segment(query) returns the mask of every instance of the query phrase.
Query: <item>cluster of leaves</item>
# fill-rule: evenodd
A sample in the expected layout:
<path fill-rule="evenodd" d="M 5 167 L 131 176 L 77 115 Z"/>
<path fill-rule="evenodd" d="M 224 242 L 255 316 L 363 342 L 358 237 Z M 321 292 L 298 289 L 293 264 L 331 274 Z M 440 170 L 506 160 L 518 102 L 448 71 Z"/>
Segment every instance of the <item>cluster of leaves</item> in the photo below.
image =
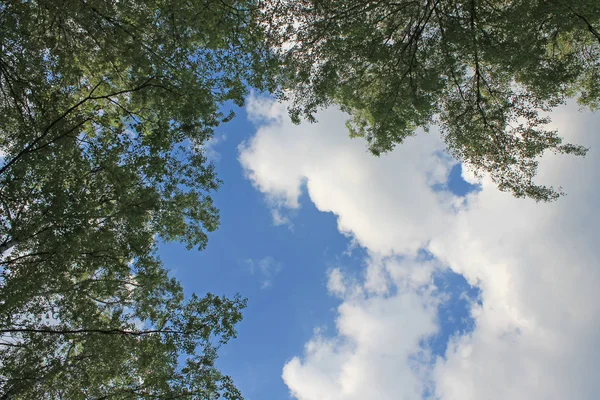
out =
<path fill-rule="evenodd" d="M 93 276 L 80 276 L 78 280 L 57 279 L 48 285 L 45 292 L 34 293 L 36 302 L 26 304 L 15 319 L 16 303 L 3 304 L 0 334 L 2 348 L 2 399 L 169 399 L 190 398 L 215 399 L 221 396 L 230 399 L 242 399 L 230 377 L 222 374 L 215 366 L 218 346 L 236 335 L 234 326 L 242 317 L 241 311 L 246 301 L 240 298 L 228 299 L 209 294 L 202 299 L 193 295 L 185 302 L 180 284 L 168 277 L 159 264 L 136 263 L 136 276 L 127 278 L 116 271 L 99 271 Z"/>
<path fill-rule="evenodd" d="M 502 190 L 509 191 L 518 197 L 529 197 L 539 201 L 555 200 L 561 191 L 534 183 L 539 157 L 546 151 L 584 156 L 587 149 L 579 145 L 565 144 L 556 131 L 548 128 L 549 119 L 545 112 L 576 95 L 581 103 L 596 109 L 600 104 L 600 2 L 593 0 L 485 0 L 306 0 L 271 2 L 263 8 L 264 15 L 274 22 L 269 29 L 271 43 L 286 66 L 283 87 L 289 90 L 283 95 L 292 101 L 290 112 L 295 122 L 306 116 L 310 121 L 320 107 L 336 104 L 353 116 L 348 125 L 352 136 L 365 137 L 374 155 L 388 151 L 421 128 L 427 129 L 433 124 L 439 125 L 450 152 L 476 172 L 488 174 Z"/>
<path fill-rule="evenodd" d="M 212 166 L 202 153 L 201 147 L 211 136 L 215 126 L 233 117 L 219 112 L 228 101 L 242 105 L 248 85 L 267 90 L 273 86 L 269 71 L 273 64 L 252 14 L 255 4 L 244 0 L 108 0 L 38 0 L 0 2 L 0 300 L 0 398 L 136 399 L 147 398 L 240 398 L 230 380 L 214 368 L 216 341 L 225 341 L 234 335 L 233 325 L 240 320 L 244 301 L 211 296 L 185 300 L 179 284 L 168 277 L 155 252 L 157 240 L 181 242 L 202 249 L 206 245 L 207 233 L 218 227 L 218 213 L 209 194 L 220 186 Z"/>

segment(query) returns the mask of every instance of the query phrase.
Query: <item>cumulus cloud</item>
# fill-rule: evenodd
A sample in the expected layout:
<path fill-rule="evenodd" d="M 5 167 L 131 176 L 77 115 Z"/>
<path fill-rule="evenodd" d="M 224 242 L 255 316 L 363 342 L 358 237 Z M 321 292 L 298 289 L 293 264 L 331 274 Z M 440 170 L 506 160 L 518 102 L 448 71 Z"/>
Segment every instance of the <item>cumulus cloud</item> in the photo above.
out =
<path fill-rule="evenodd" d="M 407 139 L 396 151 L 377 159 L 366 152 L 363 141 L 348 139 L 342 113 L 332 108 L 319 114 L 319 124 L 294 126 L 285 119 L 285 106 L 253 98 L 248 109 L 258 127 L 256 135 L 240 147 L 240 161 L 253 185 L 260 190 L 279 213 L 299 208 L 299 197 L 304 187 L 318 209 L 336 214 L 340 232 L 368 250 L 369 257 L 363 277 L 353 280 L 338 269 L 329 271 L 328 291 L 341 299 L 334 334 L 319 332 L 306 344 L 304 353 L 291 358 L 282 371 L 284 379 L 294 397 L 301 400 L 324 399 L 420 399 L 424 396 L 440 399 L 595 399 L 600 389 L 596 366 L 600 355 L 600 263 L 598 206 L 600 193 L 596 185 L 600 176 L 600 159 L 594 151 L 600 141 L 593 128 L 600 122 L 599 116 L 577 113 L 573 106 L 554 112 L 555 123 L 568 140 L 593 147 L 587 159 L 548 155 L 540 166 L 539 182 L 561 185 L 569 195 L 552 204 L 537 204 L 499 192 L 487 178 L 481 181 L 481 191 L 469 194 L 466 201 L 446 191 L 434 190 L 436 183 L 443 183 L 455 162 L 439 154 L 444 145 L 434 133 Z M 424 342 L 439 331 L 438 306 L 445 298 L 433 282 L 434 273 L 448 267 L 481 289 L 481 301 L 471 303 L 474 331 L 450 338 L 446 354 L 432 355 Z M 464 170 L 466 180 L 474 181 Z M 428 257 L 419 254 L 426 248 Z"/>
<path fill-rule="evenodd" d="M 423 361 L 429 359 L 429 353 L 418 346 L 423 339 L 433 334 L 437 330 L 436 314 L 438 299 L 431 281 L 423 281 L 404 274 L 390 280 L 402 290 L 393 295 L 382 295 L 382 288 L 346 279 L 337 268 L 329 272 L 328 289 L 343 301 L 338 310 L 336 325 L 337 334 L 329 337 L 317 329 L 314 337 L 307 343 L 302 357 L 294 357 L 283 368 L 283 378 L 294 396 L 301 400 L 323 399 L 332 400 L 349 400 L 371 398 L 385 399 L 390 397 L 411 399 L 420 397 L 428 384 L 427 373 L 421 366 Z M 384 270 L 388 273 L 410 267 L 402 264 L 410 260 L 380 260 L 370 259 L 368 270 Z"/>
<path fill-rule="evenodd" d="M 258 276 L 261 282 L 261 288 L 266 288 L 272 285 L 275 276 L 280 272 L 282 268 L 282 264 L 269 255 L 258 260 L 249 259 L 245 260 L 247 266 L 250 273 Z"/>
<path fill-rule="evenodd" d="M 341 232 L 356 239 L 359 244 L 383 255 L 416 251 L 426 243 L 431 233 L 439 231 L 448 217 L 451 204 L 446 197 L 430 189 L 441 176 L 446 177 L 454 162 L 440 154 L 444 144 L 433 134 L 423 134 L 418 138 L 408 138 L 399 151 L 376 158 L 367 152 L 363 140 L 349 140 L 344 124 L 346 117 L 338 110 L 327 110 L 320 114 L 318 124 L 296 126 L 287 121 L 285 105 L 250 99 L 249 114 L 260 113 L 253 119 L 266 121 L 249 142 L 241 145 L 239 159 L 248 177 L 257 189 L 264 193 L 275 208 L 297 209 L 304 184 L 311 199 L 320 211 L 333 212 L 338 216 L 338 227 Z"/>
<path fill-rule="evenodd" d="M 472 207 L 459 215 L 448 234 L 432 239 L 430 249 L 445 262 L 472 282 L 477 282 L 482 290 L 482 304 L 473 309 L 476 329 L 470 336 L 454 338 L 445 359 L 440 359 L 435 369 L 438 397 L 445 399 L 485 398 L 490 399 L 589 399 L 596 398 L 600 387 L 597 373 L 600 339 L 600 296 L 597 289 L 600 282 L 599 219 L 597 209 L 600 199 L 600 192 L 596 186 L 600 170 L 600 160 L 593 150 L 586 161 L 563 156 L 546 159 L 540 172 L 540 180 L 564 185 L 569 195 L 557 202 L 548 205 L 516 200 L 495 191 L 489 182 L 484 182 L 484 190 L 475 196 Z M 596 148 L 600 143 L 593 129 L 598 123 L 599 117 L 577 114 L 573 108 L 565 108 L 554 114 L 555 124 L 571 139 Z"/>

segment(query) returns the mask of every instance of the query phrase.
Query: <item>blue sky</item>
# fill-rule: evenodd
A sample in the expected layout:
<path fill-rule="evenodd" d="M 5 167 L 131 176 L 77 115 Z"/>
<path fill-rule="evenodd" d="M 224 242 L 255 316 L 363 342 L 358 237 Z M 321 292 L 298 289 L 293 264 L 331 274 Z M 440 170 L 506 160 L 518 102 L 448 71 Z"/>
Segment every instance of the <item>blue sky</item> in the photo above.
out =
<path fill-rule="evenodd" d="M 327 213 L 321 213 L 304 197 L 302 202 L 303 206 L 293 227 L 274 225 L 269 208 L 260 192 L 256 191 L 245 177 L 237 157 L 240 142 L 249 138 L 256 128 L 246 119 L 244 109 L 236 110 L 237 118 L 217 130 L 216 137 L 220 139 L 213 149 L 220 155 L 214 162 L 224 186 L 214 196 L 221 213 L 221 227 L 211 234 L 208 247 L 204 252 L 187 251 L 183 245 L 171 244 L 161 246 L 161 255 L 166 265 L 172 266 L 174 275 L 183 282 L 186 291 L 201 293 L 209 291 L 219 294 L 233 295 L 239 293 L 249 299 L 243 322 L 238 325 L 239 337 L 220 351 L 220 366 L 233 377 L 247 399 L 277 399 L 288 398 L 288 391 L 281 378 L 281 368 L 288 358 L 301 351 L 305 341 L 309 339 L 315 327 L 331 324 L 334 316 L 333 310 L 338 302 L 327 294 L 325 272 L 329 265 L 335 265 L 343 260 L 346 264 L 359 266 L 360 260 L 344 254 L 349 246 L 348 239 L 337 231 L 334 215 Z M 252 272 L 249 264 L 269 258 L 280 265 L 280 270 L 273 275 L 269 286 L 263 287 L 265 276 L 261 271 Z"/>
<path fill-rule="evenodd" d="M 188 292 L 232 295 L 238 292 L 249 299 L 237 338 L 221 349 L 219 365 L 233 377 L 247 399 L 274 399 L 445 398 L 534 398 L 531 393 L 543 395 L 584 394 L 598 383 L 581 376 L 549 391 L 540 384 L 531 386 L 532 379 L 566 369 L 591 362 L 588 349 L 571 349 L 569 357 L 540 352 L 534 345 L 548 339 L 549 348 L 581 335 L 586 346 L 599 341 L 583 332 L 598 326 L 598 308 L 589 304 L 591 289 L 577 280 L 583 274 L 600 283 L 590 261 L 599 259 L 593 243 L 598 229 L 580 229 L 584 210 L 593 210 L 598 191 L 589 189 L 598 160 L 592 152 L 587 163 L 551 159 L 540 171 L 541 178 L 559 181 L 569 193 L 568 200 L 547 206 L 518 200 L 497 191 L 490 181 L 475 181 L 460 165 L 443 154 L 441 141 L 433 133 L 411 140 L 390 155 L 378 159 L 366 154 L 364 143 L 346 137 L 343 115 L 334 109 L 322 112 L 319 124 L 290 125 L 284 115 L 284 107 L 254 96 L 246 109 L 238 110 L 236 119 L 218 129 L 209 151 L 225 184 L 214 197 L 221 212 L 221 228 L 210 235 L 208 248 L 204 252 L 189 251 L 177 244 L 161 245 L 160 255 Z M 556 277 L 570 283 L 562 300 L 580 303 L 589 310 L 569 317 L 580 330 L 563 332 L 538 298 L 556 293 Z M 567 235 L 584 255 L 556 257 L 556 266 L 532 249 L 544 249 Z M 572 135 L 585 141 L 593 119 L 587 117 Z M 553 221 L 561 223 L 561 235 L 535 233 Z M 557 115 L 558 123 L 569 120 L 572 109 Z M 580 184 L 567 178 L 584 168 Z M 498 364 L 521 375 L 495 371 Z M 543 266 L 552 273 L 531 278 Z M 577 266 L 568 270 L 563 268 L 565 257 Z M 532 301 L 521 294 L 531 293 Z"/>

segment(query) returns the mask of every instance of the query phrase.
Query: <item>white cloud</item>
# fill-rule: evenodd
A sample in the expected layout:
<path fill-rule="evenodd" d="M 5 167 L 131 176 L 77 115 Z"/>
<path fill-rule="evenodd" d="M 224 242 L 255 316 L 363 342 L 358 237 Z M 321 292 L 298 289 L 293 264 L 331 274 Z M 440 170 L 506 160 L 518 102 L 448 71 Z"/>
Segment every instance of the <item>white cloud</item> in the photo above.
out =
<path fill-rule="evenodd" d="M 600 283 L 600 252 L 598 248 L 600 219 L 597 212 L 600 196 L 596 183 L 599 177 L 600 158 L 592 152 L 586 160 L 558 156 L 547 160 L 540 172 L 540 180 L 563 184 L 568 195 L 558 202 L 548 205 L 516 200 L 491 189 L 490 182 L 484 182 L 484 190 L 476 196 L 476 206 L 460 215 L 449 234 L 431 240 L 431 250 L 472 281 L 479 281 L 482 289 L 482 306 L 474 310 L 476 328 L 471 336 L 456 339 L 445 360 L 440 360 L 435 371 L 439 396 L 444 399 L 484 398 L 489 399 L 589 399 L 596 398 L 600 387 L 597 372 L 600 343 L 600 296 L 597 288 Z M 566 109 L 554 116 L 561 131 L 578 141 L 597 147 L 600 143 L 593 129 L 598 124 L 598 117 L 576 115 L 573 109 Z"/>
<path fill-rule="evenodd" d="M 434 295 L 422 295 L 423 291 L 431 294 L 433 287 L 429 284 L 423 285 L 403 278 L 405 289 L 393 296 L 382 296 L 361 284 L 347 284 L 338 269 L 330 272 L 328 288 L 343 300 L 337 311 L 339 315 L 336 322 L 337 333 L 336 337 L 327 337 L 319 332 L 307 343 L 302 357 L 295 357 L 286 364 L 283 370 L 283 378 L 294 396 L 301 400 L 321 399 L 326 400 L 358 399 L 375 398 L 379 399 L 394 398 L 419 398 L 427 383 L 418 360 L 430 357 L 428 353 L 419 349 L 420 340 L 436 332 L 436 318 L 437 300 Z M 373 260 L 369 268 L 388 268 Z"/>
<path fill-rule="evenodd" d="M 214 136 L 213 136 L 208 140 L 203 143 L 200 147 L 200 149 L 209 160 L 217 164 L 221 159 L 221 154 L 217 149 L 218 145 L 219 145 L 227 140 L 227 136 L 224 134 L 219 134 Z"/>
<path fill-rule="evenodd" d="M 249 102 L 248 114 L 261 113 L 268 116 L 268 123 L 261 126 L 250 141 L 240 146 L 240 161 L 252 183 L 277 207 L 298 208 L 302 188 L 305 183 L 311 199 L 320 211 L 333 212 L 338 216 L 338 226 L 341 232 L 355 237 L 359 244 L 381 254 L 413 252 L 424 245 L 432 232 L 439 231 L 444 225 L 443 221 L 450 216 L 439 194 L 431 191 L 430 186 L 443 171 L 446 177 L 452 165 L 450 160 L 435 154 L 443 148 L 443 143 L 433 134 L 423 134 L 418 138 L 408 138 L 397 152 L 376 158 L 366 152 L 364 140 L 349 140 L 344 126 L 345 116 L 337 110 L 329 110 L 319 114 L 319 124 L 294 126 L 284 118 L 286 110 L 284 105 L 276 104 L 269 107 L 261 99 L 257 104 L 252 98 Z M 254 120 L 262 120 L 255 115 Z"/>
<path fill-rule="evenodd" d="M 592 130 L 600 121 L 598 116 L 575 114 L 574 108 L 565 108 L 553 116 L 562 133 L 572 140 L 593 147 L 587 159 L 547 155 L 540 168 L 539 182 L 561 185 L 569 195 L 552 204 L 537 204 L 499 192 L 488 179 L 482 179 L 482 191 L 469 195 L 468 208 L 452 193 L 432 191 L 431 185 L 445 180 L 453 162 L 438 155 L 444 144 L 432 133 L 410 138 L 394 152 L 378 159 L 368 154 L 361 140 L 348 140 L 344 125 L 345 116 L 334 109 L 319 114 L 319 124 L 294 126 L 285 119 L 285 106 L 253 99 L 248 108 L 259 127 L 255 136 L 240 148 L 240 160 L 254 186 L 268 197 L 276 210 L 297 209 L 303 184 L 318 210 L 332 212 L 338 217 L 338 229 L 371 253 L 363 279 L 354 282 L 338 269 L 329 272 L 329 292 L 341 298 L 335 336 L 327 337 L 319 333 L 307 344 L 303 355 L 292 358 L 284 368 L 283 378 L 295 397 L 302 400 L 323 399 L 419 399 L 430 383 L 435 385 L 433 396 L 440 399 L 595 399 L 600 389 L 597 368 L 600 352 L 600 281 L 599 216 L 600 192 L 596 186 L 600 176 L 600 159 L 593 149 L 600 147 L 600 138 Z M 444 264 L 481 288 L 481 305 L 473 303 L 474 332 L 452 339 L 445 357 L 432 361 L 420 345 L 422 339 L 437 332 L 437 305 L 443 298 L 432 283 L 432 274 Z M 426 247 L 434 259 L 419 256 L 418 249 Z"/>
<path fill-rule="evenodd" d="M 250 273 L 254 275 L 258 275 L 260 279 L 261 283 L 261 288 L 266 288 L 271 286 L 273 282 L 275 276 L 281 271 L 282 267 L 281 263 L 276 260 L 270 256 L 266 256 L 261 259 L 257 260 L 247 259 L 245 262 L 247 266 Z"/>
<path fill-rule="evenodd" d="M 338 296 L 342 296 L 346 293 L 347 284 L 345 283 L 345 279 L 343 274 L 339 268 L 333 268 L 329 273 L 328 281 L 327 286 L 329 292 Z"/>
<path fill-rule="evenodd" d="M 283 214 L 281 210 L 279 208 L 275 207 L 272 210 L 273 225 L 278 226 L 285 225 L 291 228 L 293 228 L 293 224 L 289 216 Z"/>

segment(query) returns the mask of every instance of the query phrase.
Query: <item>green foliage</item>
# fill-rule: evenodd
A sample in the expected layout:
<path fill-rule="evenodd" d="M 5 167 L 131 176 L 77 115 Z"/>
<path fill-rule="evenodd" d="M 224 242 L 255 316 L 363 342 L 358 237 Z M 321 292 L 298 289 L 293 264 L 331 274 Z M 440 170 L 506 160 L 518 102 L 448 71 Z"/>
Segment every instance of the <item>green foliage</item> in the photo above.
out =
<path fill-rule="evenodd" d="M 201 299 L 194 295 L 185 303 L 180 285 L 166 275 L 158 265 L 138 267 L 137 275 L 128 279 L 102 272 L 90 277 L 53 282 L 52 290 L 36 294 L 37 304 L 18 320 L 2 320 L 2 380 L 3 398 L 34 399 L 86 399 L 199 398 L 214 399 L 219 398 L 242 399 L 229 377 L 222 374 L 214 365 L 218 345 L 235 336 L 234 326 L 241 318 L 241 311 L 246 301 L 239 298 L 231 300 L 211 295 Z"/>
<path fill-rule="evenodd" d="M 211 296 L 184 301 L 180 286 L 169 278 L 155 253 L 157 240 L 184 242 L 188 247 L 205 248 L 208 233 L 218 227 L 218 213 L 210 196 L 220 183 L 201 149 L 217 125 L 233 117 L 218 111 L 229 102 L 241 105 L 250 85 L 264 90 L 273 88 L 269 71 L 274 65 L 265 47 L 261 29 L 253 21 L 253 1 L 164 0 L 37 0 L 0 3 L 0 236 L 0 331 L 3 341 L 0 362 L 0 398 L 217 398 L 217 392 L 234 399 L 240 397 L 230 380 L 214 369 L 215 347 L 210 340 L 230 338 L 244 302 Z M 180 355 L 188 355 L 186 367 L 180 367 Z"/>
<path fill-rule="evenodd" d="M 356 0 L 308 0 L 289 2 L 268 2 L 263 15 L 275 22 L 270 29 L 270 39 L 286 68 L 283 80 L 284 96 L 293 102 L 289 112 L 296 123 L 304 116 L 311 120 L 320 107 L 336 104 L 353 116 L 348 125 L 352 136 L 365 137 L 374 155 L 388 151 L 421 128 L 439 125 L 450 152 L 477 172 L 489 174 L 501 190 L 543 201 L 555 200 L 561 191 L 533 183 L 540 156 L 547 151 L 583 156 L 587 149 L 578 145 L 564 144 L 557 132 L 548 128 L 549 119 L 545 113 L 572 96 L 578 96 L 581 104 L 594 108 L 600 106 L 600 2 L 593 0 L 548 0 L 542 1 L 420 0 L 378 1 Z"/>

